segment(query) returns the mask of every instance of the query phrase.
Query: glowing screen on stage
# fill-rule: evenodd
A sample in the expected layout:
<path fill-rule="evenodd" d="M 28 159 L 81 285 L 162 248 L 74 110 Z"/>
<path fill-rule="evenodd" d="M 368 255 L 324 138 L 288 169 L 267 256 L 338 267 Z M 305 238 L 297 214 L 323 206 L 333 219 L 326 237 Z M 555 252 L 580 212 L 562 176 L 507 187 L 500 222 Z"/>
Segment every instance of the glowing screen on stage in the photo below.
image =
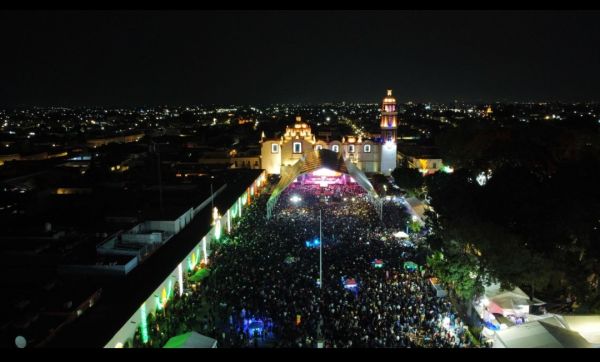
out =
<path fill-rule="evenodd" d="M 322 168 L 312 172 L 313 177 L 314 176 L 318 176 L 333 177 L 337 177 L 341 175 L 341 173 L 325 168 Z"/>

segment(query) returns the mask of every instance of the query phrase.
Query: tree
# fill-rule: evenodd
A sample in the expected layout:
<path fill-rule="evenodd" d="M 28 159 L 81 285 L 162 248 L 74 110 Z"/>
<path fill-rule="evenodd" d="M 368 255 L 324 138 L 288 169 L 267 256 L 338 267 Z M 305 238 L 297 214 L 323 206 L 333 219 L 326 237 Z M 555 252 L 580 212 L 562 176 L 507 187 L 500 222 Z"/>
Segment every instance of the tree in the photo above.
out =
<path fill-rule="evenodd" d="M 441 276 L 464 291 L 469 289 L 464 274 L 476 260 L 480 276 L 484 273 L 507 287 L 516 286 L 543 293 L 550 298 L 566 291 L 576 296 L 578 302 L 589 311 L 600 306 L 600 292 L 598 280 L 600 273 L 600 213 L 600 172 L 600 145 L 597 125 L 575 128 L 572 123 L 544 123 L 523 125 L 519 123 L 498 125 L 468 124 L 445 130 L 435 140 L 445 164 L 451 165 L 456 170 L 451 174 L 438 173 L 424 178 L 435 218 L 429 217 L 428 222 L 432 231 L 428 237 L 431 250 L 443 252 L 445 260 L 432 260 Z M 492 169 L 492 177 L 483 187 L 472 181 L 478 173 Z"/>
<path fill-rule="evenodd" d="M 414 195 L 420 195 L 422 187 L 424 183 L 422 174 L 416 169 L 404 167 L 397 167 L 392 173 L 393 178 L 398 186 L 406 190 L 409 194 Z"/>
<path fill-rule="evenodd" d="M 413 233 L 419 233 L 422 227 L 420 222 L 418 221 L 411 221 L 409 224 L 409 228 L 412 234 Z"/>
<path fill-rule="evenodd" d="M 427 262 L 435 276 L 448 285 L 454 290 L 459 297 L 466 301 L 472 300 L 476 295 L 481 293 L 483 289 L 482 279 L 478 272 L 479 267 L 475 257 L 462 253 L 451 252 L 446 255 L 439 251 L 428 257 Z"/>

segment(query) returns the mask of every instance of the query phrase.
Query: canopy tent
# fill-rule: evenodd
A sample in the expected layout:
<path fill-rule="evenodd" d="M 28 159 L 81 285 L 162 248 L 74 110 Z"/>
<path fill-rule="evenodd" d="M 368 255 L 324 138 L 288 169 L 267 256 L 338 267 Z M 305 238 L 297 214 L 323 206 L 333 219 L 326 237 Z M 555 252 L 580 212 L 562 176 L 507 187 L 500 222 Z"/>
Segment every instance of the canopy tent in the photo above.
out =
<path fill-rule="evenodd" d="M 344 280 L 344 287 L 349 289 L 358 287 L 357 286 L 357 283 L 355 279 L 353 278 L 348 278 Z"/>
<path fill-rule="evenodd" d="M 572 331 L 543 320 L 536 321 L 527 323 L 495 332 L 494 348 L 588 348 L 592 347 L 578 332 Z"/>
<path fill-rule="evenodd" d="M 529 313 L 529 306 L 533 303 L 527 294 L 517 287 L 511 290 L 503 290 L 498 282 L 497 284 L 486 285 L 483 296 L 479 301 L 474 303 L 474 306 L 480 317 L 485 320 L 486 314 L 485 312 L 507 316 L 511 315 L 521 317 L 527 316 Z"/>
<path fill-rule="evenodd" d="M 163 348 L 217 348 L 217 340 L 200 334 L 193 331 L 173 337 L 165 344 Z"/>
<path fill-rule="evenodd" d="M 344 159 L 342 153 L 324 149 L 316 149 L 313 151 L 308 152 L 292 166 L 282 167 L 280 180 L 273 190 L 267 202 L 267 218 L 270 218 L 273 209 L 281 193 L 300 175 L 318 170 L 323 168 L 352 176 L 357 183 L 367 192 L 372 199 L 378 199 L 377 193 L 365 174 L 359 169 L 348 159 Z"/>
<path fill-rule="evenodd" d="M 398 231 L 398 232 L 393 234 L 395 237 L 400 238 L 408 238 L 409 236 L 408 234 L 402 231 Z"/>
<path fill-rule="evenodd" d="M 414 271 L 418 269 L 418 265 L 415 263 L 411 261 L 408 261 L 404 263 L 404 268 L 405 270 Z"/>
<path fill-rule="evenodd" d="M 596 347 L 600 347 L 600 315 L 579 315 L 575 316 L 560 316 L 565 325 L 571 330 L 579 333 L 590 343 L 596 346 Z"/>

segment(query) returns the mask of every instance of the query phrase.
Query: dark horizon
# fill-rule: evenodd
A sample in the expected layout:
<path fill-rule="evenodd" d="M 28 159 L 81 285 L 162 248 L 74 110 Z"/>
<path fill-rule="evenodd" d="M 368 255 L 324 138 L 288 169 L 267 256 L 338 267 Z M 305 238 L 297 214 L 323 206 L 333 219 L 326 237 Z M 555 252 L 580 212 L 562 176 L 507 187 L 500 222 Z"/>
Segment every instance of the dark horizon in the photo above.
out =
<path fill-rule="evenodd" d="M 0 38 L 5 50 L 0 71 L 0 106 L 109 107 L 218 104 L 278 104 L 379 103 L 386 89 L 393 89 L 398 102 L 433 103 L 557 102 L 600 102 L 600 12 L 550 11 L 174 11 L 2 11 L 0 15 Z"/>

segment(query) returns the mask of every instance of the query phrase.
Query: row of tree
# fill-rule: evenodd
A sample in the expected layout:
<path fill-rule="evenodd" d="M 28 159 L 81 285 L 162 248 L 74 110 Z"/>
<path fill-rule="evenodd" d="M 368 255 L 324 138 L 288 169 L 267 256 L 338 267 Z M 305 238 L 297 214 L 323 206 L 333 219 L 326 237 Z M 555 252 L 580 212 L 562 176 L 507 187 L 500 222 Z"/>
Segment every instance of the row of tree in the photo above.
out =
<path fill-rule="evenodd" d="M 451 129 L 437 139 L 445 163 L 453 165 L 456 170 L 453 174 L 438 173 L 423 178 L 433 211 L 428 214 L 429 241 L 432 251 L 429 261 L 438 276 L 453 286 L 461 297 L 468 299 L 481 292 L 484 284 L 492 280 L 501 282 L 505 287 L 518 286 L 547 301 L 558 301 L 570 296 L 581 306 L 581 311 L 600 312 L 599 276 L 600 272 L 600 174 L 600 159 L 598 149 L 598 129 L 575 130 L 558 128 L 553 125 L 530 125 L 526 127 L 476 127 Z M 483 171 L 492 175 L 484 186 L 480 185 L 475 179 Z M 401 187 L 411 186 L 400 177 L 396 179 Z M 412 186 L 420 187 L 416 181 Z"/>

